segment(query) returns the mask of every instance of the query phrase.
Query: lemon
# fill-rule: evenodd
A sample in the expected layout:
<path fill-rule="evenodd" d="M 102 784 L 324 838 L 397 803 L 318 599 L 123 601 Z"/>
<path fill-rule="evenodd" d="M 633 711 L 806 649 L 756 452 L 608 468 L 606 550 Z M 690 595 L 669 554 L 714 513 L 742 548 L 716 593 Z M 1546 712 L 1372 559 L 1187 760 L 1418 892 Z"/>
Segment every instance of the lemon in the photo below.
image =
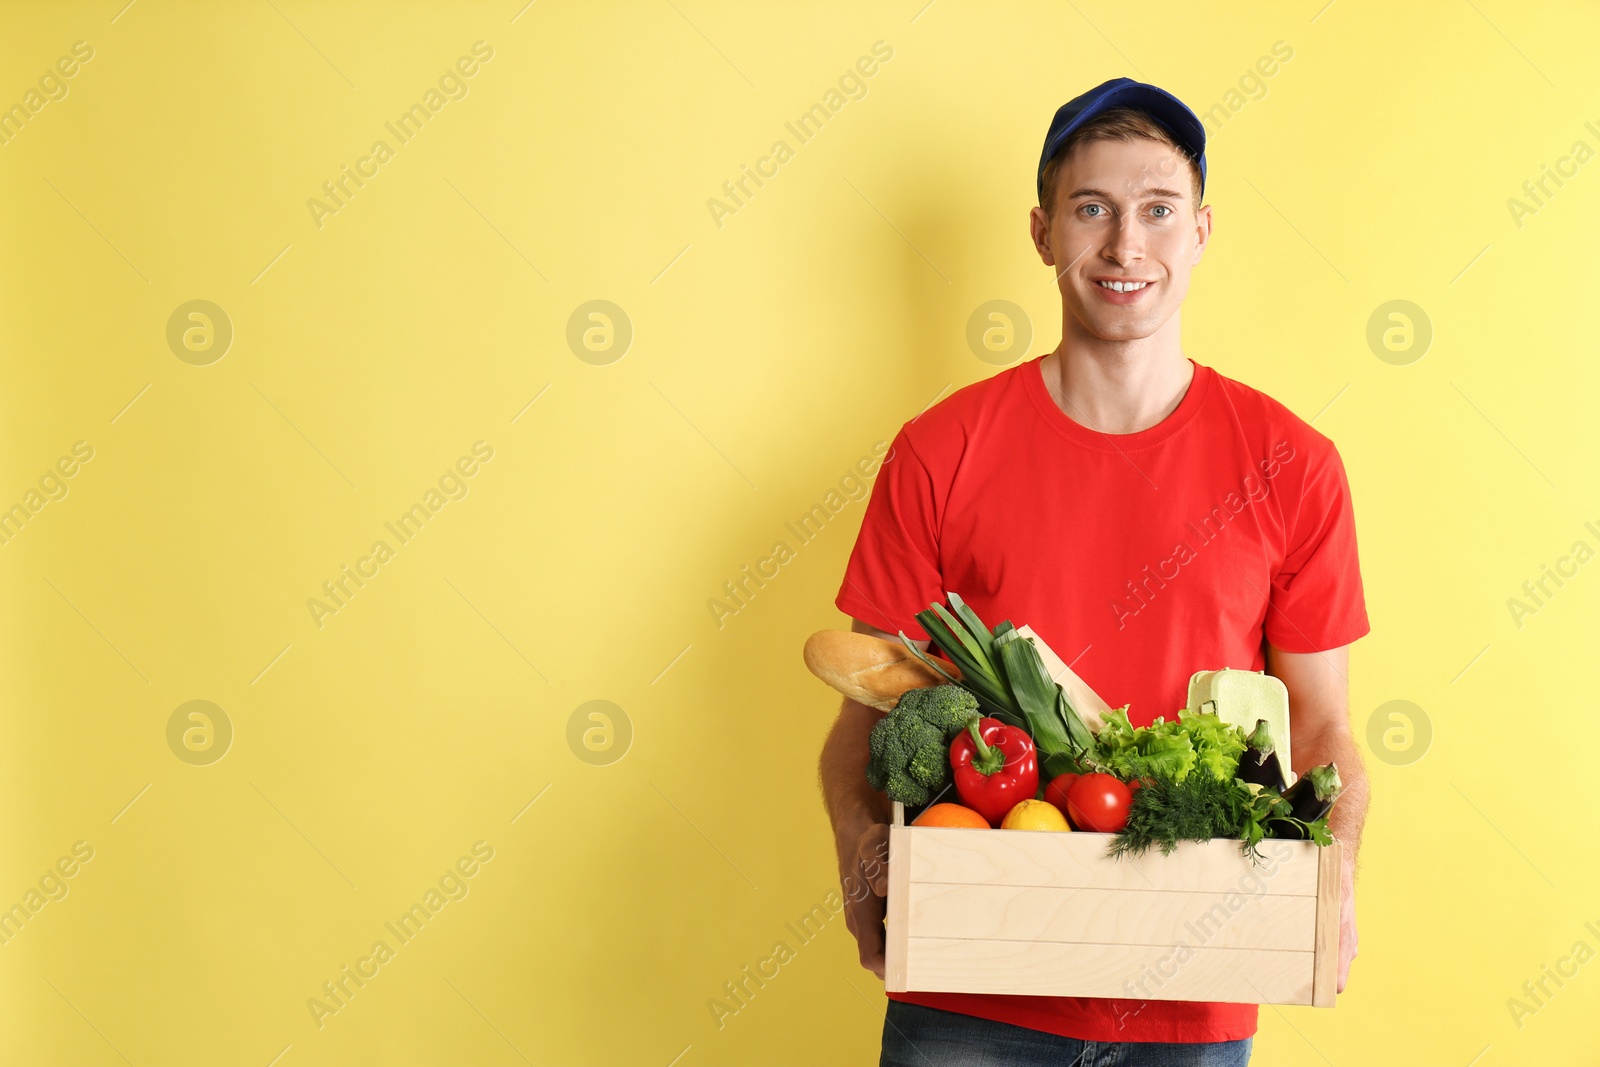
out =
<path fill-rule="evenodd" d="M 1027 799 L 1021 801 L 1009 810 L 1002 822 L 1001 828 L 1011 830 L 1034 830 L 1070 832 L 1070 825 L 1057 807 L 1047 801 L 1035 799 Z"/>

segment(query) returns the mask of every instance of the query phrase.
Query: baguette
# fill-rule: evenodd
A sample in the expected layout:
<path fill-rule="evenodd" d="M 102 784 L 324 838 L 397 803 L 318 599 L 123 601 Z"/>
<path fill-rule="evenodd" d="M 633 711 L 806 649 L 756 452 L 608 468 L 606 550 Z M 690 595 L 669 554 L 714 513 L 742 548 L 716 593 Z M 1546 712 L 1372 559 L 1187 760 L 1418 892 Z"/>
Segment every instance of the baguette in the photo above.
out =
<path fill-rule="evenodd" d="M 902 694 L 911 689 L 946 684 L 947 680 L 907 651 L 900 643 L 853 631 L 821 630 L 812 635 L 805 644 L 804 657 L 807 667 L 819 678 L 850 699 L 885 712 L 892 710 Z M 940 664 L 957 680 L 961 671 L 952 664 Z"/>

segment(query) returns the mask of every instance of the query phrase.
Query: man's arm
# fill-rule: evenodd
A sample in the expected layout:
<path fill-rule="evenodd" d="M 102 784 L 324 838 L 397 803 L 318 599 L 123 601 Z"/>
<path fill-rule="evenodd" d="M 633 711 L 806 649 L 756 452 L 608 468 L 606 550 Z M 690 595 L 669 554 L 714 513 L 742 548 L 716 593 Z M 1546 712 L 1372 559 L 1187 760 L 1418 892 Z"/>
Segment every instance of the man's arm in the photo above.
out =
<path fill-rule="evenodd" d="M 819 777 L 825 805 L 834 833 L 848 927 L 857 940 L 861 965 L 883 978 L 885 893 L 887 889 L 888 827 L 892 809 L 886 795 L 869 787 L 865 775 L 869 756 L 868 735 L 883 713 L 845 697 L 839 715 L 823 745 L 819 766 Z M 899 639 L 856 619 L 851 630 L 891 640 Z M 929 641 L 914 642 L 925 651 Z"/>
<path fill-rule="evenodd" d="M 1311 767 L 1331 762 L 1336 764 L 1344 787 L 1329 816 L 1329 830 L 1342 844 L 1340 961 L 1336 992 L 1345 989 L 1350 963 L 1358 951 L 1354 906 L 1354 879 L 1357 853 L 1371 793 L 1363 761 L 1350 727 L 1348 701 L 1349 646 L 1313 653 L 1289 653 L 1268 644 L 1266 672 L 1282 680 L 1287 690 L 1290 710 L 1290 740 L 1295 774 L 1300 775 Z"/>

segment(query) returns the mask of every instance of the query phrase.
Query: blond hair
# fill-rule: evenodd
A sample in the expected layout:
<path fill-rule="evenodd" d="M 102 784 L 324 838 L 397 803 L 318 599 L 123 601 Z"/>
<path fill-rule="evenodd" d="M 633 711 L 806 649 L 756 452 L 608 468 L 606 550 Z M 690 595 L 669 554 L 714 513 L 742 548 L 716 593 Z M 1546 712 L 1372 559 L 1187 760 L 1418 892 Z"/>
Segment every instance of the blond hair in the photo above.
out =
<path fill-rule="evenodd" d="M 1194 201 L 1192 210 L 1199 211 L 1201 195 L 1201 177 L 1197 162 L 1178 144 L 1171 134 L 1145 111 L 1129 107 L 1111 108 L 1094 118 L 1073 133 L 1050 160 L 1042 172 L 1043 188 L 1040 198 L 1040 206 L 1047 216 L 1052 216 L 1060 167 L 1072 148 L 1081 143 L 1096 141 L 1132 142 L 1141 139 L 1155 141 L 1174 149 L 1188 164 Z"/>

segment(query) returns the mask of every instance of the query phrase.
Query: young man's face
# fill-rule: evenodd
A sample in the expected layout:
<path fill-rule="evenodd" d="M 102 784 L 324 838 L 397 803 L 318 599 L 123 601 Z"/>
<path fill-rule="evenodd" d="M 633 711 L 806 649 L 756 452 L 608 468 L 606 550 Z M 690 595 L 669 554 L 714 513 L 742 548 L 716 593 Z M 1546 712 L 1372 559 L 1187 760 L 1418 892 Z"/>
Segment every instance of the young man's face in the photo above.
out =
<path fill-rule="evenodd" d="M 1211 212 L 1193 202 L 1193 183 L 1188 163 L 1177 151 L 1157 141 L 1140 139 L 1132 142 L 1093 141 L 1076 145 L 1057 169 L 1053 217 L 1047 218 L 1041 208 L 1032 209 L 1029 226 L 1043 262 L 1056 268 L 1065 307 L 1088 334 L 1109 341 L 1134 340 L 1152 335 L 1173 317 L 1186 295 L 1191 270 L 1198 262 L 1211 232 Z M 1137 292 L 1117 293 L 1099 284 L 1103 278 L 1149 282 Z"/>

